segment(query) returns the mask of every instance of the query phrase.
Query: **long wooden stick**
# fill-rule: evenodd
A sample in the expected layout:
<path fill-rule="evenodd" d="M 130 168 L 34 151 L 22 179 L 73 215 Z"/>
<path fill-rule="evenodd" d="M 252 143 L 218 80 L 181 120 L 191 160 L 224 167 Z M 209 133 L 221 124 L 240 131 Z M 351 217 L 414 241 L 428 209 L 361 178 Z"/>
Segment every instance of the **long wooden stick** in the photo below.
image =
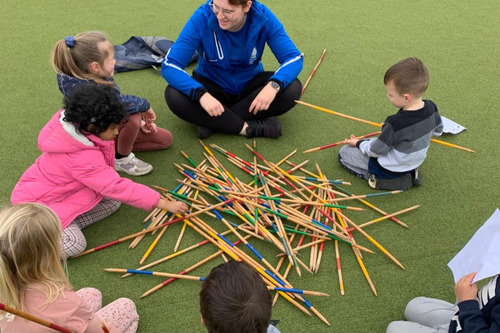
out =
<path fill-rule="evenodd" d="M 13 308 L 2 303 L 0 303 L 0 310 L 13 314 L 17 316 L 46 327 L 48 327 L 59 332 L 66 333 L 77 333 L 75 332 L 70 330 L 52 323 L 35 316 L 17 309 Z"/>
<path fill-rule="evenodd" d="M 205 239 L 205 240 L 173 253 L 165 257 L 159 259 L 146 265 L 140 267 L 135 269 L 136 270 L 144 270 L 148 268 L 152 267 L 169 260 L 174 258 L 180 255 L 188 252 L 194 249 L 202 246 L 209 243 L 209 240 Z M 226 235 L 230 233 L 232 231 L 228 230 L 224 232 L 223 231 L 222 235 Z M 128 273 L 122 276 L 122 278 L 124 278 L 133 275 Z"/>
<path fill-rule="evenodd" d="M 186 219 L 200 214 L 213 209 L 214 208 L 227 204 L 235 200 L 236 199 L 231 199 L 224 201 L 206 208 L 202 209 L 190 214 L 162 224 L 153 228 L 145 230 L 123 237 L 116 240 L 93 248 L 85 251 L 75 256 L 69 258 L 76 258 L 91 253 L 96 252 L 105 248 L 118 244 L 122 242 L 136 237 L 140 235 L 145 234 L 163 227 Z"/>
<path fill-rule="evenodd" d="M 304 92 L 309 83 L 316 71 L 322 61 L 324 56 L 326 52 L 326 49 L 324 49 L 320 58 L 316 65 L 312 71 L 302 89 L 301 94 L 301 96 Z"/>
<path fill-rule="evenodd" d="M 345 141 L 346 140 L 343 140 L 330 144 L 322 146 L 309 149 L 304 151 L 303 153 L 308 153 L 333 147 L 343 144 Z M 361 139 L 370 137 L 378 135 L 382 132 L 379 131 L 377 132 L 375 132 L 371 133 L 356 137 L 357 139 Z"/>
<path fill-rule="evenodd" d="M 160 276 L 179 279 L 194 280 L 201 281 L 204 279 L 201 277 L 194 276 L 182 274 L 178 274 L 162 272 L 151 271 L 141 270 L 126 269 L 116 268 L 105 268 L 104 271 L 118 273 L 139 274 L 147 275 Z"/>
<path fill-rule="evenodd" d="M 208 257 L 204 259 L 184 270 L 177 274 L 181 275 L 184 275 L 198 267 L 218 256 L 224 252 L 221 250 L 219 250 Z M 160 289 L 166 285 L 176 280 L 177 279 L 172 277 L 165 281 L 159 284 L 145 292 L 139 298 L 143 298 Z"/>
<path fill-rule="evenodd" d="M 362 199 L 358 199 L 358 201 L 359 201 L 370 208 L 378 212 L 383 215 L 388 215 L 388 213 L 377 207 L 367 201 Z M 344 189 L 338 186 L 335 185 L 331 185 L 333 186 L 339 190 L 343 192 L 341 195 L 346 196 L 355 196 L 355 195 Z M 406 228 L 408 228 L 408 225 L 398 219 L 394 217 L 389 218 L 393 221 Z"/>
<path fill-rule="evenodd" d="M 297 100 L 295 100 L 296 103 L 324 112 L 349 119 L 368 124 L 378 127 L 382 127 L 382 124 L 365 120 L 363 119 L 350 116 L 331 110 L 307 103 Z M 431 140 L 432 142 L 447 146 L 453 148 L 473 153 L 475 153 L 475 151 L 471 149 L 445 142 L 444 141 L 432 138 Z"/>
<path fill-rule="evenodd" d="M 147 250 L 139 262 L 140 265 L 141 263 L 141 266 L 144 262 L 149 256 L 163 235 L 166 231 L 168 227 L 169 226 L 165 226 L 158 235 L 148 248 Z"/>
<path fill-rule="evenodd" d="M 287 278 L 292 266 L 289 262 L 283 274 L 284 277 Z M 279 271 L 285 259 L 285 256 L 282 256 L 279 261 L 278 265 L 276 266 L 276 270 Z M 273 307 L 276 303 L 280 294 L 276 293 L 272 303 Z M 299 240 L 298 245 L 299 247 L 302 243 L 302 242 L 305 237 L 303 234 Z M 290 240 L 290 244 L 292 243 L 296 235 L 295 233 L 291 235 Z M 307 205 L 303 210 L 304 214 L 307 211 L 308 207 Z M 299 225 L 296 225 L 295 230 L 299 230 Z M 255 160 L 256 156 L 254 156 Z M 255 149 L 255 144 L 254 147 Z"/>
<path fill-rule="evenodd" d="M 334 240 L 334 244 L 336 261 L 337 270 L 339 282 L 339 288 L 341 295 L 344 295 L 345 293 L 343 280 L 341 264 L 340 258 L 339 245 L 337 240 Z M 334 230 L 336 230 L 336 226 L 334 226 Z"/>
<path fill-rule="evenodd" d="M 142 274 L 145 275 L 160 276 L 181 279 L 196 281 L 202 281 L 206 278 L 197 276 L 182 274 L 177 274 L 164 272 L 148 271 L 135 270 L 131 269 L 111 268 L 105 268 L 104 271 L 118 273 Z M 324 297 L 330 296 L 326 293 L 308 290 L 299 289 L 293 288 L 288 288 L 268 286 L 267 289 L 271 291 L 280 291 L 299 294 Z"/>
<path fill-rule="evenodd" d="M 363 228 L 369 225 L 371 225 L 384 220 L 401 214 L 416 209 L 420 207 L 420 205 L 414 205 L 414 206 L 386 215 L 370 221 L 364 223 L 358 226 L 361 228 Z M 350 231 L 349 228 L 348 231 Z"/>
<path fill-rule="evenodd" d="M 377 292 L 372 280 L 363 262 L 361 253 L 357 248 L 353 247 L 352 248 L 359 266 L 362 271 L 363 275 L 364 275 L 366 280 L 375 296 L 377 296 Z M 340 223 L 344 229 L 346 229 L 346 225 L 339 209 L 334 209 L 334 211 L 337 215 Z M 349 233 L 351 240 L 353 244 L 357 244 L 356 243 L 352 235 L 352 234 Z"/>
<path fill-rule="evenodd" d="M 344 215 L 341 213 L 339 213 L 343 218 L 359 232 L 364 236 L 381 251 L 402 269 L 405 269 L 405 267 L 390 253 L 380 244 L 361 228 L 356 224 Z"/>

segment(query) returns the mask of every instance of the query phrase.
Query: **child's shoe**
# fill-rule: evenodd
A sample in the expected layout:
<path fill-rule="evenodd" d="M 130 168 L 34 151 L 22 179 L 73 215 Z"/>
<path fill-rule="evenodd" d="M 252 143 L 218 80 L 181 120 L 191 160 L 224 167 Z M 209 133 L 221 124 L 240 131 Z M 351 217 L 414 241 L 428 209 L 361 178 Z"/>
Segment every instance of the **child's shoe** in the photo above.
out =
<path fill-rule="evenodd" d="M 368 179 L 368 184 L 371 188 L 378 189 L 394 191 L 395 190 L 402 190 L 404 191 L 409 189 L 414 186 L 414 177 L 409 173 L 397 178 L 388 179 L 376 178 L 374 174 L 371 174 Z"/>
<path fill-rule="evenodd" d="M 130 175 L 137 176 L 145 175 L 153 170 L 153 166 L 152 165 L 141 160 L 135 157 L 135 156 L 132 152 L 127 156 L 119 159 L 115 159 L 115 163 L 114 167 L 116 171 L 124 172 Z"/>
<path fill-rule="evenodd" d="M 259 137 L 278 138 L 282 133 L 281 123 L 279 121 L 276 117 L 270 117 L 265 119 L 259 120 L 253 120 L 247 122 L 248 126 L 246 129 L 246 138 Z"/>
<path fill-rule="evenodd" d="M 209 137 L 215 133 L 215 130 L 208 128 L 200 126 L 195 127 L 197 131 L 197 135 L 199 139 L 204 139 Z"/>
<path fill-rule="evenodd" d="M 413 181 L 413 185 L 416 186 L 421 186 L 423 182 L 422 175 L 421 171 L 418 168 L 414 170 Z"/>

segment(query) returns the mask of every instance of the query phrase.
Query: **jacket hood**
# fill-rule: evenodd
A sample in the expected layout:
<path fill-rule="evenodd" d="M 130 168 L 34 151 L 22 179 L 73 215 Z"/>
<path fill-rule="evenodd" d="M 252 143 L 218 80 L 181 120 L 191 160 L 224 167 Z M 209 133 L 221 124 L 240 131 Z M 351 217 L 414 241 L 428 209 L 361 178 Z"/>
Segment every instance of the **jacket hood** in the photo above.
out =
<path fill-rule="evenodd" d="M 83 149 L 97 149 L 94 143 L 96 139 L 102 141 L 97 137 L 93 135 L 84 135 L 78 130 L 77 130 L 73 124 L 63 121 L 64 115 L 64 109 L 60 109 L 43 128 L 40 133 L 38 139 L 38 147 L 42 152 L 53 153 L 70 153 L 80 151 Z"/>

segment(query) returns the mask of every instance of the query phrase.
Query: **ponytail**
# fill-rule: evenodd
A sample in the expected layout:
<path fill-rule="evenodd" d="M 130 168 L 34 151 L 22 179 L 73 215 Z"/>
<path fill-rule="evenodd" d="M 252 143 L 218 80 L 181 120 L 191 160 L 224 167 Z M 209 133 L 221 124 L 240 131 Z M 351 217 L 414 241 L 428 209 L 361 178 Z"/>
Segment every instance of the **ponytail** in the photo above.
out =
<path fill-rule="evenodd" d="M 57 73 L 75 77 L 85 80 L 91 80 L 98 84 L 110 86 L 115 84 L 90 71 L 90 67 L 91 63 L 96 62 L 102 65 L 109 53 L 107 52 L 102 52 L 98 46 L 99 43 L 109 41 L 101 32 L 90 31 L 92 32 L 84 32 L 77 35 L 75 37 L 69 36 L 56 42 L 51 54 L 51 65 Z"/>

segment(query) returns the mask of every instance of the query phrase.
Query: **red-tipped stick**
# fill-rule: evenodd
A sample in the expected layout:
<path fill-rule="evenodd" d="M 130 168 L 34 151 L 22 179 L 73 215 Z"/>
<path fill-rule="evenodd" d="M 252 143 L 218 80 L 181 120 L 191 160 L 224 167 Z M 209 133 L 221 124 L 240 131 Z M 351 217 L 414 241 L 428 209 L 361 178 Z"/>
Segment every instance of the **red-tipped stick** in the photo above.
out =
<path fill-rule="evenodd" d="M 338 112 L 307 103 L 297 100 L 295 100 L 296 103 L 304 105 L 317 110 L 335 115 L 349 119 L 368 124 L 378 127 L 382 127 L 382 124 L 369 121 L 351 116 L 346 115 Z M 471 149 L 460 146 L 432 138 L 430 141 L 446 146 L 457 149 L 469 152 L 471 153 L 475 153 L 475 151 Z"/>
<path fill-rule="evenodd" d="M 0 303 L 0 310 L 13 314 L 17 316 L 46 327 L 48 327 L 56 331 L 66 333 L 75 333 L 75 332 L 54 324 L 42 319 L 35 316 L 14 308 L 13 308 L 2 303 Z"/>
<path fill-rule="evenodd" d="M 306 82 L 303 87 L 301 92 L 301 96 L 303 94 L 310 81 L 315 73 L 320 64 L 321 63 L 326 52 L 326 49 L 324 49 L 320 58 L 316 65 L 312 71 Z"/>
<path fill-rule="evenodd" d="M 76 258 L 90 253 L 95 252 L 122 242 L 153 231 L 174 223 L 187 219 L 213 209 L 231 202 L 236 199 L 233 198 L 205 208 L 190 214 L 162 224 L 155 227 L 132 234 L 128 236 L 123 237 L 116 240 L 93 248 L 85 251 L 75 256 L 70 258 Z"/>
<path fill-rule="evenodd" d="M 317 151 L 333 147 L 340 145 L 344 143 L 344 140 L 342 140 L 337 142 L 323 146 L 312 148 L 304 151 L 303 153 L 308 153 Z M 356 137 L 357 139 L 361 139 L 370 137 L 378 135 L 382 132 L 379 131 L 377 132 L 375 132 Z"/>

